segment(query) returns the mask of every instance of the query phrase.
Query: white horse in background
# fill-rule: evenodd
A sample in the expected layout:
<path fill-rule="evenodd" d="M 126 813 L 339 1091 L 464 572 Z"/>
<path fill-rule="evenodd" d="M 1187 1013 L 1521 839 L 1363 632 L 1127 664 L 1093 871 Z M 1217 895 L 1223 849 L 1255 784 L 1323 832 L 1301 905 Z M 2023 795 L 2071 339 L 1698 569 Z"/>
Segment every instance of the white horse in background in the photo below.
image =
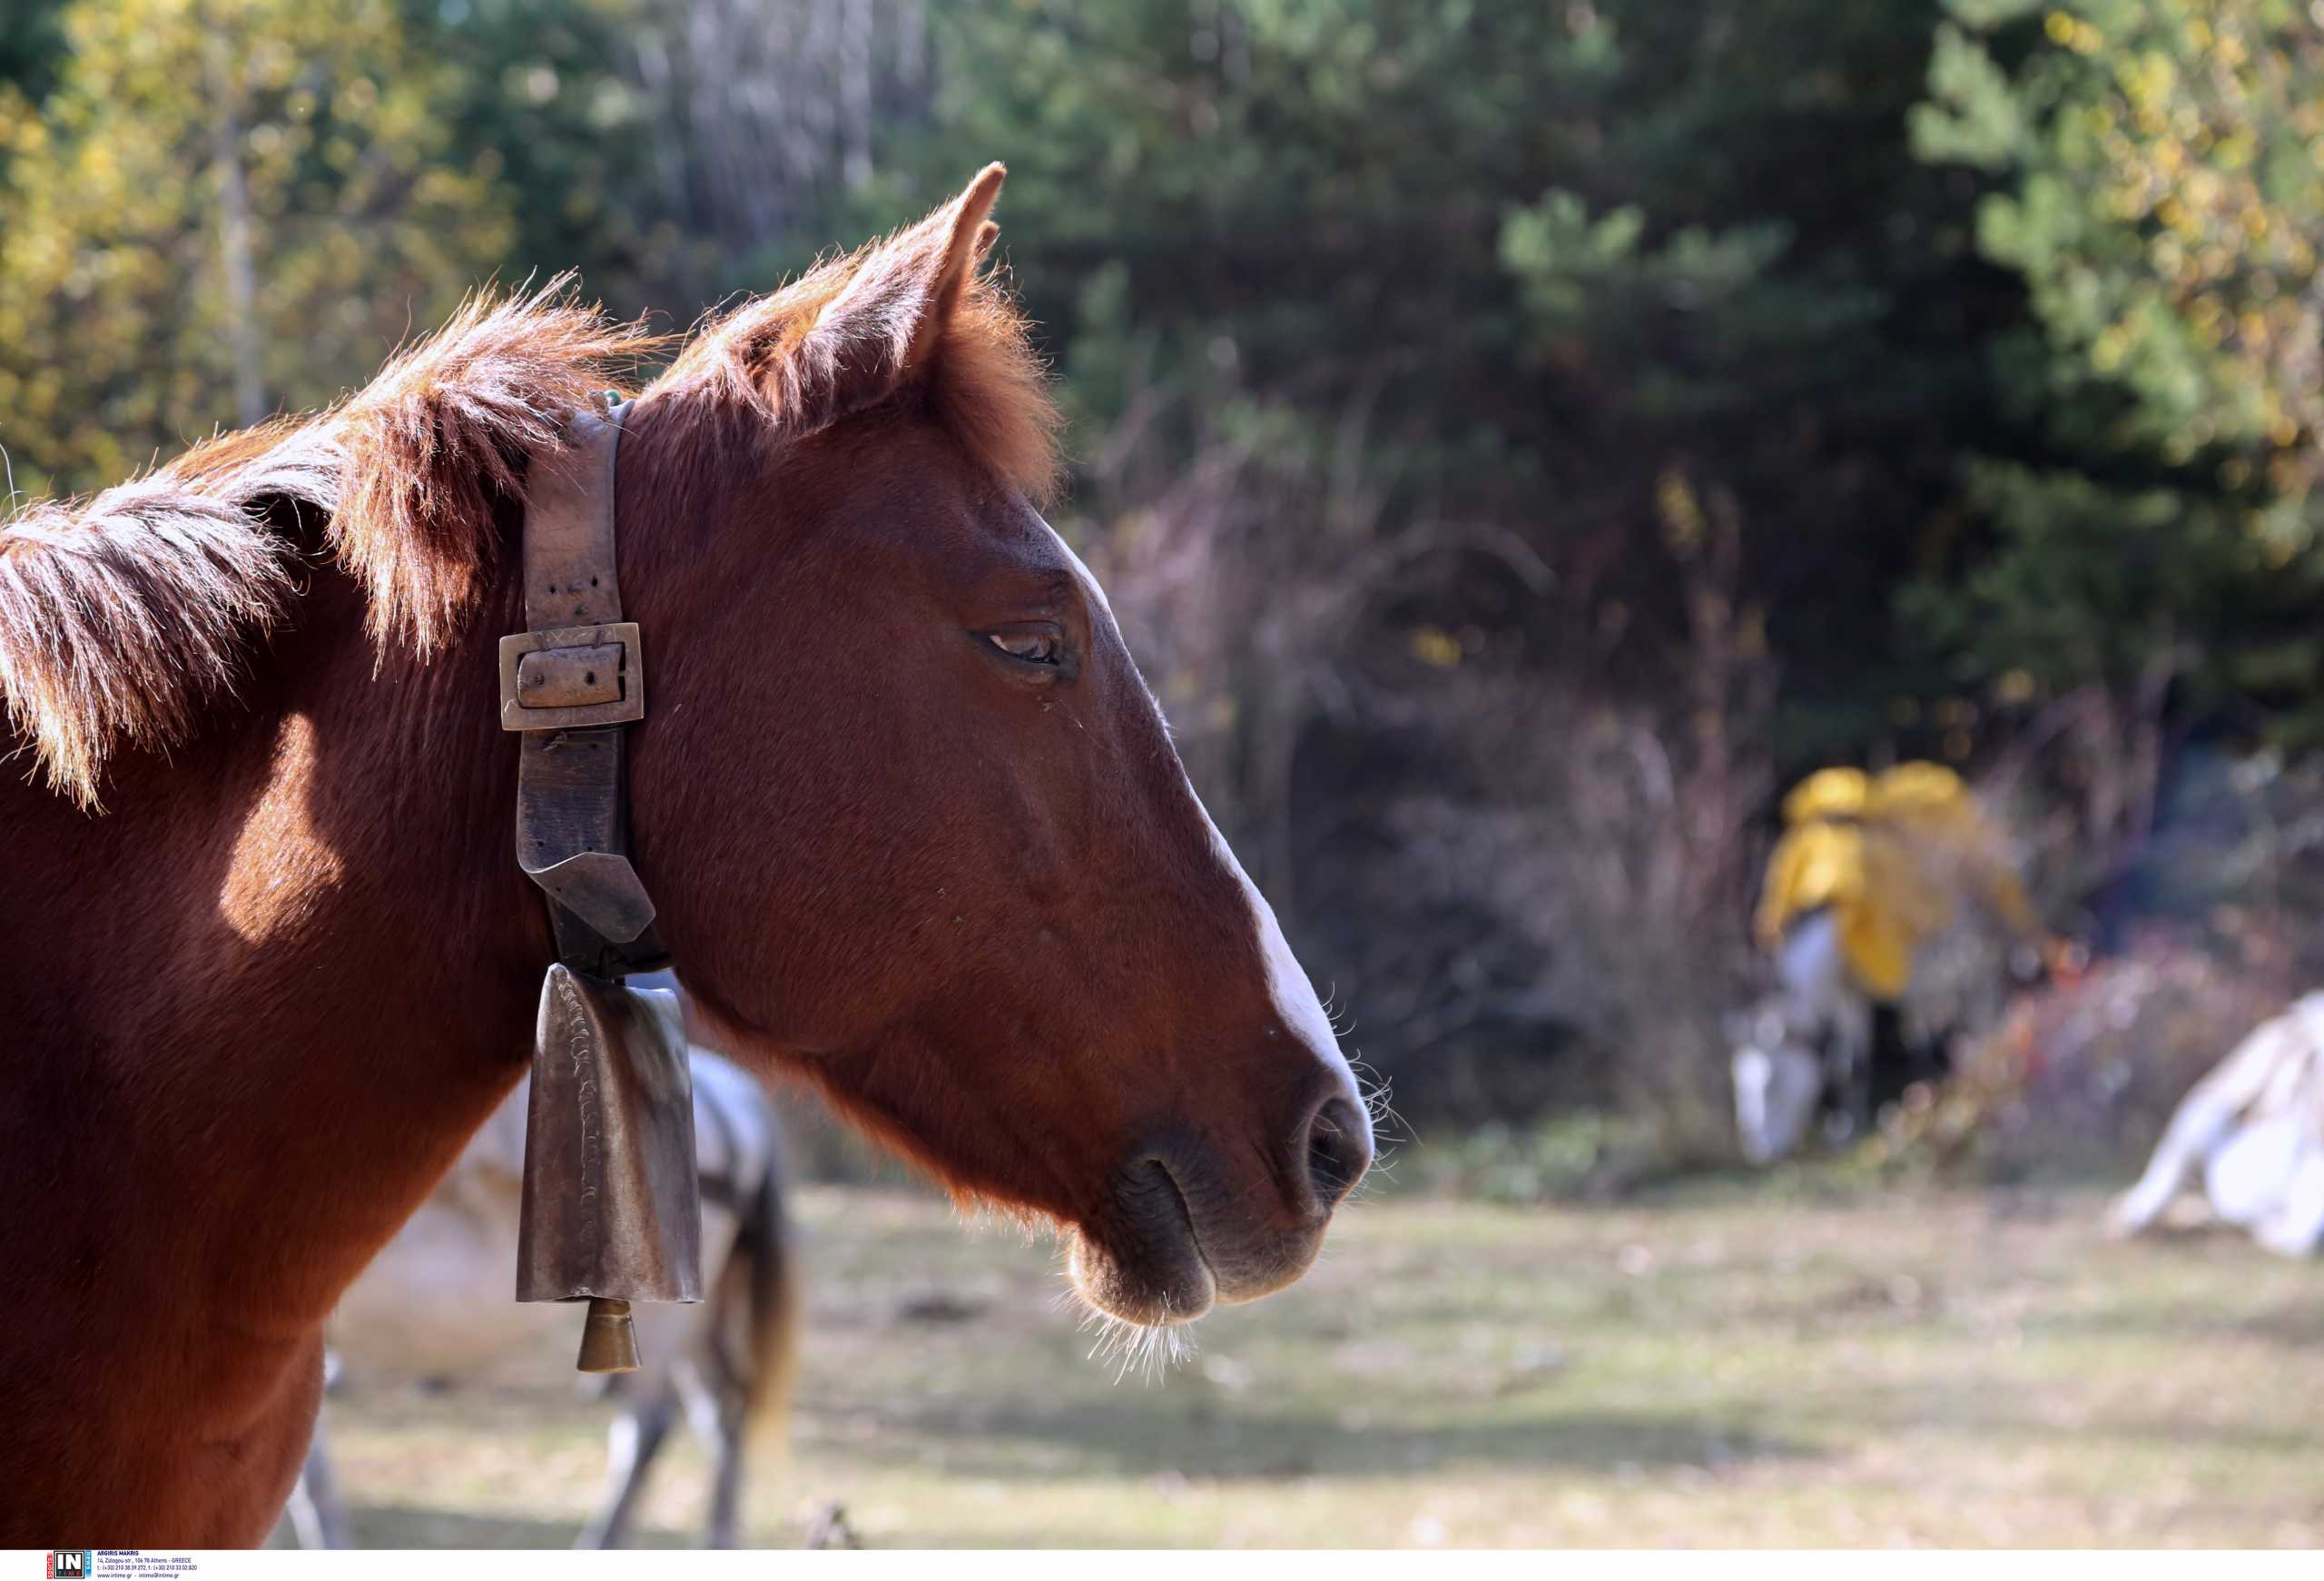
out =
<path fill-rule="evenodd" d="M 1764 1166 L 1803 1147 L 1827 1097 L 1834 1101 L 1829 1119 L 1844 1126 L 1856 1110 L 1859 1092 L 1868 1105 L 1874 1025 L 1874 1005 L 1850 981 L 1834 913 L 1824 909 L 1800 919 L 1787 929 L 1774 958 L 1780 988 L 1766 998 L 1732 1033 L 1734 1045 L 1730 1062 L 1738 1139 L 1748 1161 Z"/>
<path fill-rule="evenodd" d="M 798 1282 L 783 1197 L 780 1132 L 773 1103 L 756 1079 L 723 1058 L 695 1047 L 691 1059 L 703 1209 L 702 1262 L 711 1280 L 702 1303 L 634 1307 L 642 1368 L 610 1381 L 624 1408 L 610 1429 L 608 1477 L 576 1546 L 614 1547 L 626 1539 L 652 1462 L 682 1409 L 715 1467 L 706 1537 L 709 1546 L 735 1546 L 741 1537 L 740 1504 L 745 1442 L 755 1421 L 779 1419 L 786 1408 L 797 1340 Z M 518 1304 L 514 1298 L 529 1082 L 523 1082 L 486 1124 L 436 1191 L 344 1295 L 328 1331 L 334 1369 L 435 1379 L 469 1378 L 506 1357 L 578 1335 L 578 1307 L 561 1303 Z M 288 1509 L 302 1547 L 346 1547 L 350 1530 L 320 1418 L 303 1473 Z"/>
<path fill-rule="evenodd" d="M 1773 959 L 1778 985 L 1745 1016 L 1728 1022 L 1731 1082 L 1738 1141 L 1747 1162 L 1763 1166 L 1802 1151 L 1813 1139 L 1835 1147 L 1861 1138 L 1876 1122 L 1880 1103 L 1913 1081 L 1939 1081 L 1950 1068 L 1954 1043 L 1999 1022 L 2012 983 L 2039 963 L 2016 960 L 1996 949 L 1973 918 L 1958 919 L 1920 944 L 1910 983 L 1896 1009 L 1900 1047 L 1882 1047 L 1876 1036 L 1877 1008 L 1849 974 L 1836 915 L 1819 910 L 1787 929 Z"/>
<path fill-rule="evenodd" d="M 2310 993 L 2254 1031 L 2191 1091 L 2174 1113 L 2142 1177 L 2112 1208 L 2109 1225 L 2117 1235 L 2133 1235 L 2150 1228 L 2198 1171 L 2212 1207 L 2221 1220 L 2246 1229 L 2261 1246 L 2283 1255 L 2306 1257 L 2324 1247 L 2324 993 Z"/>

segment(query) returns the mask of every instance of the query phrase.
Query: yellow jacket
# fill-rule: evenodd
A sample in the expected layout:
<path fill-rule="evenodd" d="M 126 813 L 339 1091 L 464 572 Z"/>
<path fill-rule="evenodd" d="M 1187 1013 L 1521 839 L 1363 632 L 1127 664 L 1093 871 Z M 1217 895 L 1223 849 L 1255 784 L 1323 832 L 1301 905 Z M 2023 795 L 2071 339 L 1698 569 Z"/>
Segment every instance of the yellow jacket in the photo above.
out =
<path fill-rule="evenodd" d="M 1868 781 L 1859 771 L 1827 769 L 1807 778 L 1785 801 L 1787 829 L 1770 857 L 1754 926 L 1761 947 L 1774 949 L 1797 918 L 1822 907 L 1833 910 L 1848 970 L 1863 992 L 1880 1001 L 1895 1001 L 1907 990 L 1917 950 L 1950 924 L 1963 887 L 1977 894 L 2021 938 L 2039 934 L 2041 924 L 2001 842 L 1956 775 L 1936 764 L 1907 763 Z"/>

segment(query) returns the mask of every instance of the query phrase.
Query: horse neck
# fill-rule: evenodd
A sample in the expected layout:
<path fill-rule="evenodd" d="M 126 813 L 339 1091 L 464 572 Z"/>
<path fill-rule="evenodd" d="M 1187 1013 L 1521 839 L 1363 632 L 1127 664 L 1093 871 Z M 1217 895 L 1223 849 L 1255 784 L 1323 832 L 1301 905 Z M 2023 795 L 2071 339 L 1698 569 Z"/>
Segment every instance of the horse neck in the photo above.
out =
<path fill-rule="evenodd" d="M 459 641 L 425 665 L 399 650 L 379 656 L 364 635 L 360 596 L 325 569 L 255 662 L 240 706 L 221 706 L 172 765 L 150 756 L 126 761 L 104 788 L 111 814 L 92 821 L 51 799 L 0 822 L 0 868 L 20 855 L 35 870 L 33 904 L 0 922 L 11 962 L 30 968 L 0 994 L 53 995 L 28 1007 L 33 1028 L 62 1028 L 58 1046 L 0 1084 L 57 1083 L 58 1112 L 85 1112 L 91 1093 L 108 1097 L 108 1153 L 136 1161 L 123 1191 L 59 1207 L 102 1225 L 124 1270 L 244 1330 L 291 1335 L 318 1327 L 340 1290 L 419 1202 L 522 1071 L 547 938 L 537 895 L 516 871 L 511 847 L 516 745 L 497 728 L 493 639 L 516 625 L 514 578 L 504 577 Z M 152 1213 L 163 1201 L 184 1204 L 184 1216 Z M 12 803 L 39 794 L 8 786 Z"/>

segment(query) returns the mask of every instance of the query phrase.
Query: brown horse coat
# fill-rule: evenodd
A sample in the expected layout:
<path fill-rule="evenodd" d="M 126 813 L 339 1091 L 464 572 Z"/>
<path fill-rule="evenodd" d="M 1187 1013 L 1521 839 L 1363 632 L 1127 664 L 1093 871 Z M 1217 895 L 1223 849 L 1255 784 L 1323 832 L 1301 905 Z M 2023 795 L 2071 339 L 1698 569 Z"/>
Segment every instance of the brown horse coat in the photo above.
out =
<path fill-rule="evenodd" d="M 261 1537 L 295 1476 L 319 1394 L 321 1326 L 336 1297 L 426 1193 L 521 1072 L 548 939 L 540 903 L 511 859 L 516 746 L 497 726 L 496 637 L 522 626 L 514 548 L 525 460 L 645 340 L 550 294 L 477 306 L 331 413 L 229 436 L 86 504 L 37 506 L 0 530 L 0 689 L 46 784 L 0 785 L 0 1230 L 13 1306 L 0 1334 L 0 1541 L 211 1546 Z M 1174 1321 L 1295 1279 L 1372 1151 L 1368 1121 L 1312 990 L 1194 796 L 1095 584 L 1029 503 L 1049 481 L 1051 415 L 1014 311 L 980 272 L 998 167 L 927 221 L 710 326 L 631 410 L 617 489 L 625 602 L 645 631 L 654 701 L 631 746 L 635 857 L 712 1037 L 740 1058 L 803 1073 L 961 1192 L 1055 1221 L 1086 1297 L 1132 1321 Z"/>

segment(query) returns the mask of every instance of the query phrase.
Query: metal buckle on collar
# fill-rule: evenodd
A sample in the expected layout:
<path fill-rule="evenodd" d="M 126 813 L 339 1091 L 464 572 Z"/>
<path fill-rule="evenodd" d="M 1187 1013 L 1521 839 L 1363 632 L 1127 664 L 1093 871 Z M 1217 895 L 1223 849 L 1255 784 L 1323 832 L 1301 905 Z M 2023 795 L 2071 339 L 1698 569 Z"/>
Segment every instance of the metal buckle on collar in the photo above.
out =
<path fill-rule="evenodd" d="M 501 726 L 507 731 L 526 731 L 607 726 L 640 721 L 645 716 L 645 680 L 639 627 L 634 621 L 515 633 L 501 637 L 498 647 Z"/>

